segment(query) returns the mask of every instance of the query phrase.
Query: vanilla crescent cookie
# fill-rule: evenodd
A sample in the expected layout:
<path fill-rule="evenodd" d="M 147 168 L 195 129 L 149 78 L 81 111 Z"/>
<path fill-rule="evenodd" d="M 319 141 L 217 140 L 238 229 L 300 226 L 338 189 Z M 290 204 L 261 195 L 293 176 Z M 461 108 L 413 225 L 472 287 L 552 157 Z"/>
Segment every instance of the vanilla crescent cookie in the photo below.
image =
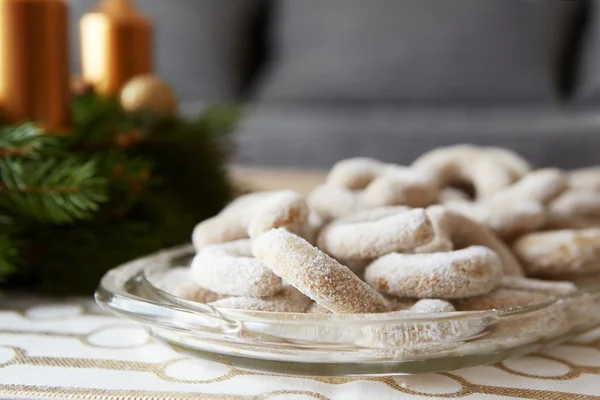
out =
<path fill-rule="evenodd" d="M 521 201 L 509 204 L 497 202 L 452 202 L 445 205 L 448 209 L 472 219 L 477 222 L 489 228 L 499 237 L 503 239 L 510 239 L 525 233 L 533 231 L 543 226 L 546 221 L 546 208 L 538 202 L 527 200 Z"/>
<path fill-rule="evenodd" d="M 566 189 L 568 182 L 567 175 L 562 171 L 555 169 L 541 169 L 530 173 L 514 184 L 479 202 L 450 201 L 446 204 L 448 208 L 467 216 L 489 227 L 499 236 L 505 239 L 510 238 L 539 229 L 546 223 L 548 214 L 546 205 L 553 199 Z"/>
<path fill-rule="evenodd" d="M 552 201 L 549 206 L 549 214 L 547 228 L 566 229 L 575 229 L 593 227 L 600 227 L 600 191 L 590 188 L 574 188 L 566 191 Z"/>
<path fill-rule="evenodd" d="M 345 217 L 353 213 L 365 210 L 371 207 L 365 202 L 361 192 L 354 191 L 343 187 L 326 184 L 318 185 L 308 196 L 307 200 L 310 210 L 317 213 L 327 220 L 331 220 Z"/>
<path fill-rule="evenodd" d="M 192 278 L 201 287 L 223 295 L 254 297 L 272 296 L 282 289 L 282 279 L 276 275 L 258 259 L 252 256 L 252 242 L 248 239 L 208 246 L 201 249 L 194 258 L 191 265 Z"/>
<path fill-rule="evenodd" d="M 206 303 L 222 299 L 226 297 L 199 286 L 193 281 L 190 268 L 184 267 L 175 267 L 155 276 L 150 275 L 148 279 L 153 285 L 167 293 L 191 301 L 202 303 Z"/>
<path fill-rule="evenodd" d="M 301 313 L 306 312 L 311 303 L 311 300 L 293 287 L 289 286 L 285 286 L 279 292 L 272 296 L 259 298 L 251 297 L 230 297 L 211 302 L 207 305 L 222 308 L 262 311 L 279 312 L 288 312 Z"/>
<path fill-rule="evenodd" d="M 569 175 L 569 179 L 570 187 L 575 188 L 582 188 L 589 189 L 600 190 L 600 166 L 594 166 L 575 170 L 571 171 Z"/>
<path fill-rule="evenodd" d="M 199 223 L 195 228 L 191 239 L 197 251 L 205 246 L 218 243 L 222 243 L 256 236 L 272 228 L 282 227 L 294 232 L 302 233 L 306 228 L 309 211 L 303 196 L 299 193 L 289 190 L 253 193 L 239 198 L 226 207 L 216 216 Z"/>
<path fill-rule="evenodd" d="M 414 304 L 410 309 L 411 312 L 418 313 L 431 313 L 452 312 L 456 311 L 453 305 L 446 301 L 439 299 L 421 299 Z"/>
<path fill-rule="evenodd" d="M 341 218 L 355 212 L 376 207 L 395 205 L 405 205 L 413 207 L 422 207 L 432 204 L 437 196 L 437 188 L 434 184 L 432 177 L 422 172 L 392 164 L 386 164 L 376 160 L 365 158 L 355 158 L 342 161 L 336 164 L 328 175 L 325 184 L 318 187 L 309 195 L 307 200 L 311 209 L 323 215 L 329 219 Z"/>
<path fill-rule="evenodd" d="M 386 164 L 378 160 L 365 157 L 357 157 L 343 160 L 336 163 L 329 172 L 326 178 L 326 183 L 330 185 L 346 188 L 352 190 L 360 190 L 364 189 L 374 180 L 384 172 Z"/>
<path fill-rule="evenodd" d="M 476 296 L 488 293 L 497 287 L 501 283 L 503 266 L 497 254 L 487 247 L 479 246 L 474 246 L 465 249 L 441 253 L 419 254 L 408 254 L 392 253 L 379 258 L 367 267 L 365 274 L 365 281 L 380 292 L 400 297 L 450 299 Z"/>
<path fill-rule="evenodd" d="M 364 212 L 348 218 L 335 221 L 324 228 L 318 239 L 318 248 L 337 259 L 362 260 L 375 258 L 393 252 L 400 252 L 417 248 L 431 242 L 434 236 L 433 228 L 423 209 L 414 209 L 407 211 L 402 210 L 396 213 L 378 218 L 377 212 L 384 215 L 389 208 L 380 211 L 376 209 L 371 212 Z"/>
<path fill-rule="evenodd" d="M 391 205 L 407 205 L 413 207 L 424 207 L 433 204 L 438 194 L 438 188 L 434 184 L 433 177 L 406 167 L 391 165 L 385 167 L 381 175 L 371 182 L 364 190 L 363 194 L 365 203 L 373 207 Z"/>
<path fill-rule="evenodd" d="M 377 313 L 387 311 L 387 303 L 384 298 L 366 283 L 362 281 L 350 270 L 312 245 L 302 238 L 284 229 L 273 229 L 256 238 L 253 247 L 253 254 L 275 273 L 291 285 L 295 287 L 313 300 L 335 313 Z"/>
<path fill-rule="evenodd" d="M 578 230 L 563 230 L 536 232 L 523 236 L 513 243 L 513 249 L 515 253 L 523 263 L 527 275 L 547 277 L 558 276 L 571 273 L 587 273 L 600 270 L 600 228 L 591 228 Z"/>
<path fill-rule="evenodd" d="M 449 241 L 454 245 L 453 247 L 457 249 L 465 248 L 471 246 L 484 246 L 489 248 L 495 252 L 499 257 L 502 263 L 505 275 L 523 276 L 524 272 L 519 262 L 510 249 L 492 230 L 480 224 L 465 216 L 447 209 L 445 206 L 429 206 L 426 210 L 427 215 L 432 222 L 436 231 L 436 237 L 431 244 L 422 249 L 417 249 L 419 253 L 430 251 L 441 251 L 427 248 L 434 245 L 443 249 Z"/>
<path fill-rule="evenodd" d="M 440 188 L 466 182 L 472 184 L 475 189 L 477 198 L 486 198 L 517 181 L 528 170 L 527 162 L 515 154 L 503 149 L 493 148 L 485 148 L 469 145 L 455 145 L 457 146 L 442 147 L 426 153 L 413 162 L 412 167 L 416 170 L 431 174 L 436 177 L 437 184 Z"/>

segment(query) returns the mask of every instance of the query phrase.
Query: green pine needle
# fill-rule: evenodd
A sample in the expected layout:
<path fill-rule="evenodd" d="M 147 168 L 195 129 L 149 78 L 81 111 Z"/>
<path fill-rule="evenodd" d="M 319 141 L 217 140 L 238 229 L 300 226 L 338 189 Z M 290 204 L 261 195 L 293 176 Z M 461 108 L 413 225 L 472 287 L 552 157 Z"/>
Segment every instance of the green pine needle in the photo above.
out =
<path fill-rule="evenodd" d="M 0 158 L 9 157 L 17 157 L 38 158 L 44 149 L 47 157 L 49 148 L 56 147 L 57 143 L 57 138 L 52 136 L 44 135 L 42 131 L 33 123 L 28 123 L 20 125 L 7 127 L 0 130 Z"/>
<path fill-rule="evenodd" d="M 232 147 L 231 132 L 240 114 L 240 108 L 233 106 L 218 106 L 207 109 L 197 118 L 186 119 L 177 117 L 162 119 L 148 113 L 128 114 L 121 108 L 117 99 L 107 99 L 92 93 L 75 99 L 72 105 L 72 129 L 68 136 L 47 136 L 33 124 L 0 126 L 0 282 L 6 287 L 55 293 L 91 293 L 106 270 L 131 259 L 187 241 L 195 224 L 215 214 L 230 200 L 232 194 L 225 163 Z M 1 279 L 9 273 L 8 280 L 3 283 Z"/>
<path fill-rule="evenodd" d="M 98 208 L 100 203 L 106 200 L 106 180 L 96 176 L 95 162 L 91 161 L 79 163 L 74 157 L 60 162 L 53 160 L 34 162 L 35 161 L 0 160 L 0 205 L 10 212 L 16 213 L 41 222 L 58 223 L 69 223 L 79 219 L 89 219 Z"/>

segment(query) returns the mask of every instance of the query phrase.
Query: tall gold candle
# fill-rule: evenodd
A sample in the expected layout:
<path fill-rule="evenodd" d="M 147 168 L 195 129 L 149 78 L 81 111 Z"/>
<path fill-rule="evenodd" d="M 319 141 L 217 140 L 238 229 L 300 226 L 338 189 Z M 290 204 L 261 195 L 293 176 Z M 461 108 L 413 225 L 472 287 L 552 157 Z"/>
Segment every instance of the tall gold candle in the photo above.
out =
<path fill-rule="evenodd" d="M 0 0 L 0 106 L 2 113 L 10 122 L 17 123 L 30 120 L 38 122 L 41 126 L 50 132 L 60 133 L 69 130 L 69 110 L 70 92 L 69 88 L 68 9 L 64 0 Z"/>
<path fill-rule="evenodd" d="M 81 36 L 82 71 L 83 79 L 94 86 L 95 90 L 101 94 L 109 96 L 117 95 L 125 83 L 135 76 L 150 73 L 152 69 L 152 24 L 135 7 L 129 0 L 102 0 L 96 9 L 83 17 L 80 24 Z"/>

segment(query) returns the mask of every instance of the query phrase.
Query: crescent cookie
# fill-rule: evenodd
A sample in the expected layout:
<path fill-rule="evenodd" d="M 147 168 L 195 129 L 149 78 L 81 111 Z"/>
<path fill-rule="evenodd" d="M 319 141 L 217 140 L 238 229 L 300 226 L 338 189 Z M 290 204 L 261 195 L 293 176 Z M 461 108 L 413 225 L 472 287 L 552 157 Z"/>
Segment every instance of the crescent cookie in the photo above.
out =
<path fill-rule="evenodd" d="M 473 246 L 484 246 L 489 248 L 497 254 L 503 264 L 504 275 L 523 276 L 524 272 L 519 262 L 513 254 L 510 248 L 501 240 L 496 236 L 492 230 L 474 221 L 467 217 L 449 210 L 443 206 L 431 206 L 426 209 L 426 213 L 436 228 L 438 237 L 434 241 L 445 243 L 450 242 L 458 249 Z"/>
<path fill-rule="evenodd" d="M 562 171 L 555 169 L 542 169 L 530 173 L 514 184 L 479 202 L 468 202 L 452 201 L 447 204 L 448 208 L 467 216 L 490 228 L 501 238 L 513 238 L 519 235 L 533 231 L 543 226 L 547 220 L 547 203 L 566 189 L 568 182 L 567 175 Z"/>
<path fill-rule="evenodd" d="M 384 215 L 380 218 L 374 213 L 361 213 L 357 216 L 352 216 L 346 219 L 338 220 L 326 226 L 321 233 L 317 242 L 320 249 L 337 259 L 362 260 L 375 258 L 393 252 L 400 252 L 413 249 L 431 242 L 434 236 L 433 228 L 423 209 L 415 209 L 407 211 L 402 210 L 386 216 L 385 212 L 390 208 L 379 211 Z M 377 208 L 371 211 L 377 212 Z"/>
<path fill-rule="evenodd" d="M 308 196 L 308 203 L 311 209 L 330 219 L 341 218 L 355 212 L 381 206 L 400 205 L 407 205 L 413 207 L 422 207 L 432 204 L 438 195 L 438 191 L 431 176 L 413 169 L 392 164 L 386 164 L 376 160 L 367 158 L 355 158 L 341 161 L 334 166 L 328 175 L 325 184 L 318 187 Z"/>
<path fill-rule="evenodd" d="M 284 190 L 280 191 L 254 193 L 238 198 L 225 208 L 216 216 L 199 223 L 195 228 L 191 239 L 197 251 L 208 245 L 227 242 L 256 236 L 270 229 L 281 227 L 297 233 L 303 232 L 306 228 L 309 212 L 308 207 L 302 195 L 294 191 Z"/>
<path fill-rule="evenodd" d="M 493 251 L 486 247 L 474 246 L 465 249 L 442 253 L 420 254 L 409 254 L 391 253 L 378 259 L 368 266 L 365 272 L 365 281 L 380 292 L 400 297 L 450 299 L 476 296 L 488 293 L 497 287 L 501 283 L 503 266 L 500 259 Z"/>
<path fill-rule="evenodd" d="M 192 279 L 190 268 L 184 267 L 174 267 L 154 277 L 148 279 L 154 286 L 172 295 L 191 301 L 202 303 L 207 303 L 221 299 L 227 296 L 220 295 L 197 285 Z"/>
<path fill-rule="evenodd" d="M 566 191 L 551 202 L 549 206 L 549 220 L 547 226 L 548 228 L 565 229 L 574 229 L 594 227 L 600 227 L 600 191 L 590 188 L 574 188 Z"/>
<path fill-rule="evenodd" d="M 560 230 L 531 233 L 520 238 L 513 245 L 513 250 L 522 262 L 527 274 L 533 276 L 558 276 L 571 273 L 588 273 L 600 270 L 600 228 L 592 228 L 577 230 Z"/>
<path fill-rule="evenodd" d="M 503 149 L 493 148 L 485 148 L 469 145 L 458 145 L 454 146 L 444 147 L 426 153 L 413 162 L 412 167 L 418 170 L 435 176 L 437 183 L 440 188 L 466 182 L 474 186 L 477 198 L 487 198 L 521 178 L 527 168 L 527 162 L 515 154 Z"/>
<path fill-rule="evenodd" d="M 377 313 L 387 311 L 387 303 L 384 298 L 367 284 L 359 279 L 353 272 L 300 237 L 283 229 L 273 229 L 256 238 L 253 247 L 253 254 L 274 272 L 313 300 L 335 313 Z"/>
<path fill-rule="evenodd" d="M 570 187 L 575 188 L 584 188 L 589 189 L 600 190 L 600 166 L 592 166 L 594 167 L 589 167 L 575 170 L 570 172 L 569 179 Z"/>
<path fill-rule="evenodd" d="M 268 268 L 258 259 L 252 256 L 252 242 L 248 239 L 226 243 L 207 246 L 200 250 L 194 258 L 191 265 L 192 278 L 201 287 L 223 295 L 254 297 L 272 296 L 282 289 L 282 280 Z"/>
<path fill-rule="evenodd" d="M 290 286 L 286 286 L 274 296 L 258 298 L 248 297 L 230 297 L 209 303 L 210 306 L 222 308 L 276 312 L 288 312 L 301 313 L 306 312 L 311 303 L 310 299 L 294 288 Z"/>

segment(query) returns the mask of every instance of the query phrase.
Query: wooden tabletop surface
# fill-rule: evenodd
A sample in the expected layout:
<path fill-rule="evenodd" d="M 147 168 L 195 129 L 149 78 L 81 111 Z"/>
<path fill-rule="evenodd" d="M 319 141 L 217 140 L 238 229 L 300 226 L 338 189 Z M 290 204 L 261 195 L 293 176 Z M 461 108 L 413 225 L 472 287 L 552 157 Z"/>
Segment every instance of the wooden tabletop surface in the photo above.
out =
<path fill-rule="evenodd" d="M 234 183 L 245 189 L 250 189 L 254 191 L 266 190 L 287 189 L 295 190 L 304 194 L 308 194 L 314 187 L 323 182 L 327 171 L 323 170 L 312 170 L 290 169 L 271 167 L 273 168 L 231 166 L 230 173 Z"/>

